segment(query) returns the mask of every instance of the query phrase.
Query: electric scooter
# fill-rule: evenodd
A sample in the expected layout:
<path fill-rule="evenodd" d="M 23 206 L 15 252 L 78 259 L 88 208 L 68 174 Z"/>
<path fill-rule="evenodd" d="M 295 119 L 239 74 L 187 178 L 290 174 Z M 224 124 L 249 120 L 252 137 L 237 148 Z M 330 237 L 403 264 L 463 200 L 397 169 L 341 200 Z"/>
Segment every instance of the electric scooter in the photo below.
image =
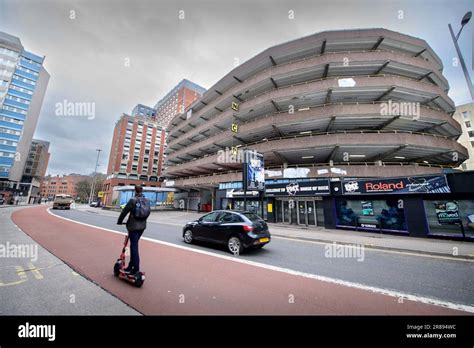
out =
<path fill-rule="evenodd" d="M 123 248 L 119 258 L 116 262 L 114 266 L 114 275 L 129 282 L 133 284 L 137 287 L 141 287 L 143 285 L 145 278 L 145 273 L 140 271 L 133 275 L 127 274 L 125 271 L 125 253 L 129 238 L 128 235 L 125 238 L 125 240 Z"/>

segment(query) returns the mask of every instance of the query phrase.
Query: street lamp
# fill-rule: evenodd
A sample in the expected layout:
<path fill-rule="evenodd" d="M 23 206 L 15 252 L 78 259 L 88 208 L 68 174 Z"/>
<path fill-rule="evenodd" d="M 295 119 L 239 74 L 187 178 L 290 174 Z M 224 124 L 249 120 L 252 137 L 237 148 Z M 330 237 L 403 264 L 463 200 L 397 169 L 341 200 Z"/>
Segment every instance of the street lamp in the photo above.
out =
<path fill-rule="evenodd" d="M 461 21 L 461 27 L 457 35 L 455 37 L 451 24 L 448 24 L 449 29 L 459 58 L 461 63 L 462 68 L 466 79 L 471 96 L 472 99 L 474 99 L 474 88 L 465 63 L 460 49 L 458 45 L 458 39 L 462 30 L 466 24 L 470 21 L 472 15 L 472 11 L 468 11 L 463 17 Z"/>
<path fill-rule="evenodd" d="M 91 204 L 94 192 L 95 186 L 96 177 L 98 165 L 100 153 L 103 150 L 99 149 L 96 149 L 97 153 L 97 156 L 95 168 L 93 175 L 93 181 L 91 187 L 91 189 L 89 197 L 89 205 Z"/>

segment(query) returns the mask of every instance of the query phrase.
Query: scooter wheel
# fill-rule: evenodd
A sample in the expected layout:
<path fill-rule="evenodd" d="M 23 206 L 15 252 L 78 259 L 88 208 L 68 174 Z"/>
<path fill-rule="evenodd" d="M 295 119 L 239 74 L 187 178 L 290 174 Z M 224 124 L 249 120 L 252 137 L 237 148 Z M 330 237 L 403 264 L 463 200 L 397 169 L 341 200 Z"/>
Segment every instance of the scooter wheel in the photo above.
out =
<path fill-rule="evenodd" d="M 117 276 L 119 275 L 120 271 L 120 266 L 121 266 L 120 262 L 116 262 L 114 266 L 114 276 L 118 277 Z"/>
<path fill-rule="evenodd" d="M 144 280 L 141 274 L 137 274 L 135 277 L 135 283 L 134 283 L 136 287 L 140 288 L 143 285 L 144 281 Z"/>

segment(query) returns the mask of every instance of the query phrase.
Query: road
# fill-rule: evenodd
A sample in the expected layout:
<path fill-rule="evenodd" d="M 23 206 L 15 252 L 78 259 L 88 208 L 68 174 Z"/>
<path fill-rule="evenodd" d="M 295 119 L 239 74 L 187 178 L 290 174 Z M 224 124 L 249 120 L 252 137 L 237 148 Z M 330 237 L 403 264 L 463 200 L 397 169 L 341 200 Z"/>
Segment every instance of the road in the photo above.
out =
<path fill-rule="evenodd" d="M 125 227 L 116 225 L 117 214 L 96 210 L 92 213 L 78 210 L 52 211 L 43 206 L 15 210 L 10 219 L 27 235 L 79 274 L 93 282 L 141 314 L 277 314 L 312 314 L 449 315 L 474 313 L 473 298 L 473 261 L 469 260 L 462 261 L 447 257 L 421 255 L 366 249 L 362 259 L 327 257 L 324 243 L 274 237 L 271 243 L 260 250 L 246 252 L 239 256 L 232 255 L 222 248 L 207 244 L 185 245 L 181 237 L 182 222 L 164 218 L 160 223 L 160 213 L 154 214 L 140 244 L 142 268 L 146 273 L 145 285 L 138 289 L 114 277 L 111 268 L 120 251 Z M 41 301 L 42 294 L 37 294 L 36 302 Z"/>
<path fill-rule="evenodd" d="M 248 252 L 240 256 L 243 259 L 269 265 L 320 276 L 329 277 L 379 288 L 473 306 L 474 302 L 474 262 L 453 260 L 445 258 L 410 255 L 369 249 L 365 249 L 363 262 L 353 258 L 331 258 L 325 257 L 325 244 L 275 237 L 269 245 L 262 249 Z M 57 215 L 80 222 L 109 229 L 125 232 L 125 227 L 116 225 L 116 217 L 102 215 L 100 209 L 95 213 L 74 210 L 69 211 L 53 211 Z M 184 245 L 181 235 L 182 231 L 181 226 L 151 222 L 143 236 L 181 246 Z M 197 245 L 191 245 L 190 248 L 209 251 L 216 254 L 229 255 L 225 248 L 204 243 Z"/>

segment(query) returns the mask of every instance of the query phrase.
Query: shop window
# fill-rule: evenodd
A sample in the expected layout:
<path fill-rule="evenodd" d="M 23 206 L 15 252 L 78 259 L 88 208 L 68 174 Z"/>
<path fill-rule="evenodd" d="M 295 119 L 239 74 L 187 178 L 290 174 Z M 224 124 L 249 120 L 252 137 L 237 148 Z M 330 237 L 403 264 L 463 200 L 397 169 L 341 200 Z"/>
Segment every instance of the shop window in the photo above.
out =
<path fill-rule="evenodd" d="M 474 237 L 474 200 L 463 199 L 465 200 L 458 199 L 460 200 L 425 200 L 424 203 L 430 234 L 462 236 L 463 231 L 466 236 Z"/>
<path fill-rule="evenodd" d="M 358 200 L 336 199 L 337 226 L 344 227 L 350 227 L 364 229 L 369 229 L 392 231 L 407 231 L 405 216 L 403 206 L 397 199 L 379 200 Z"/>

